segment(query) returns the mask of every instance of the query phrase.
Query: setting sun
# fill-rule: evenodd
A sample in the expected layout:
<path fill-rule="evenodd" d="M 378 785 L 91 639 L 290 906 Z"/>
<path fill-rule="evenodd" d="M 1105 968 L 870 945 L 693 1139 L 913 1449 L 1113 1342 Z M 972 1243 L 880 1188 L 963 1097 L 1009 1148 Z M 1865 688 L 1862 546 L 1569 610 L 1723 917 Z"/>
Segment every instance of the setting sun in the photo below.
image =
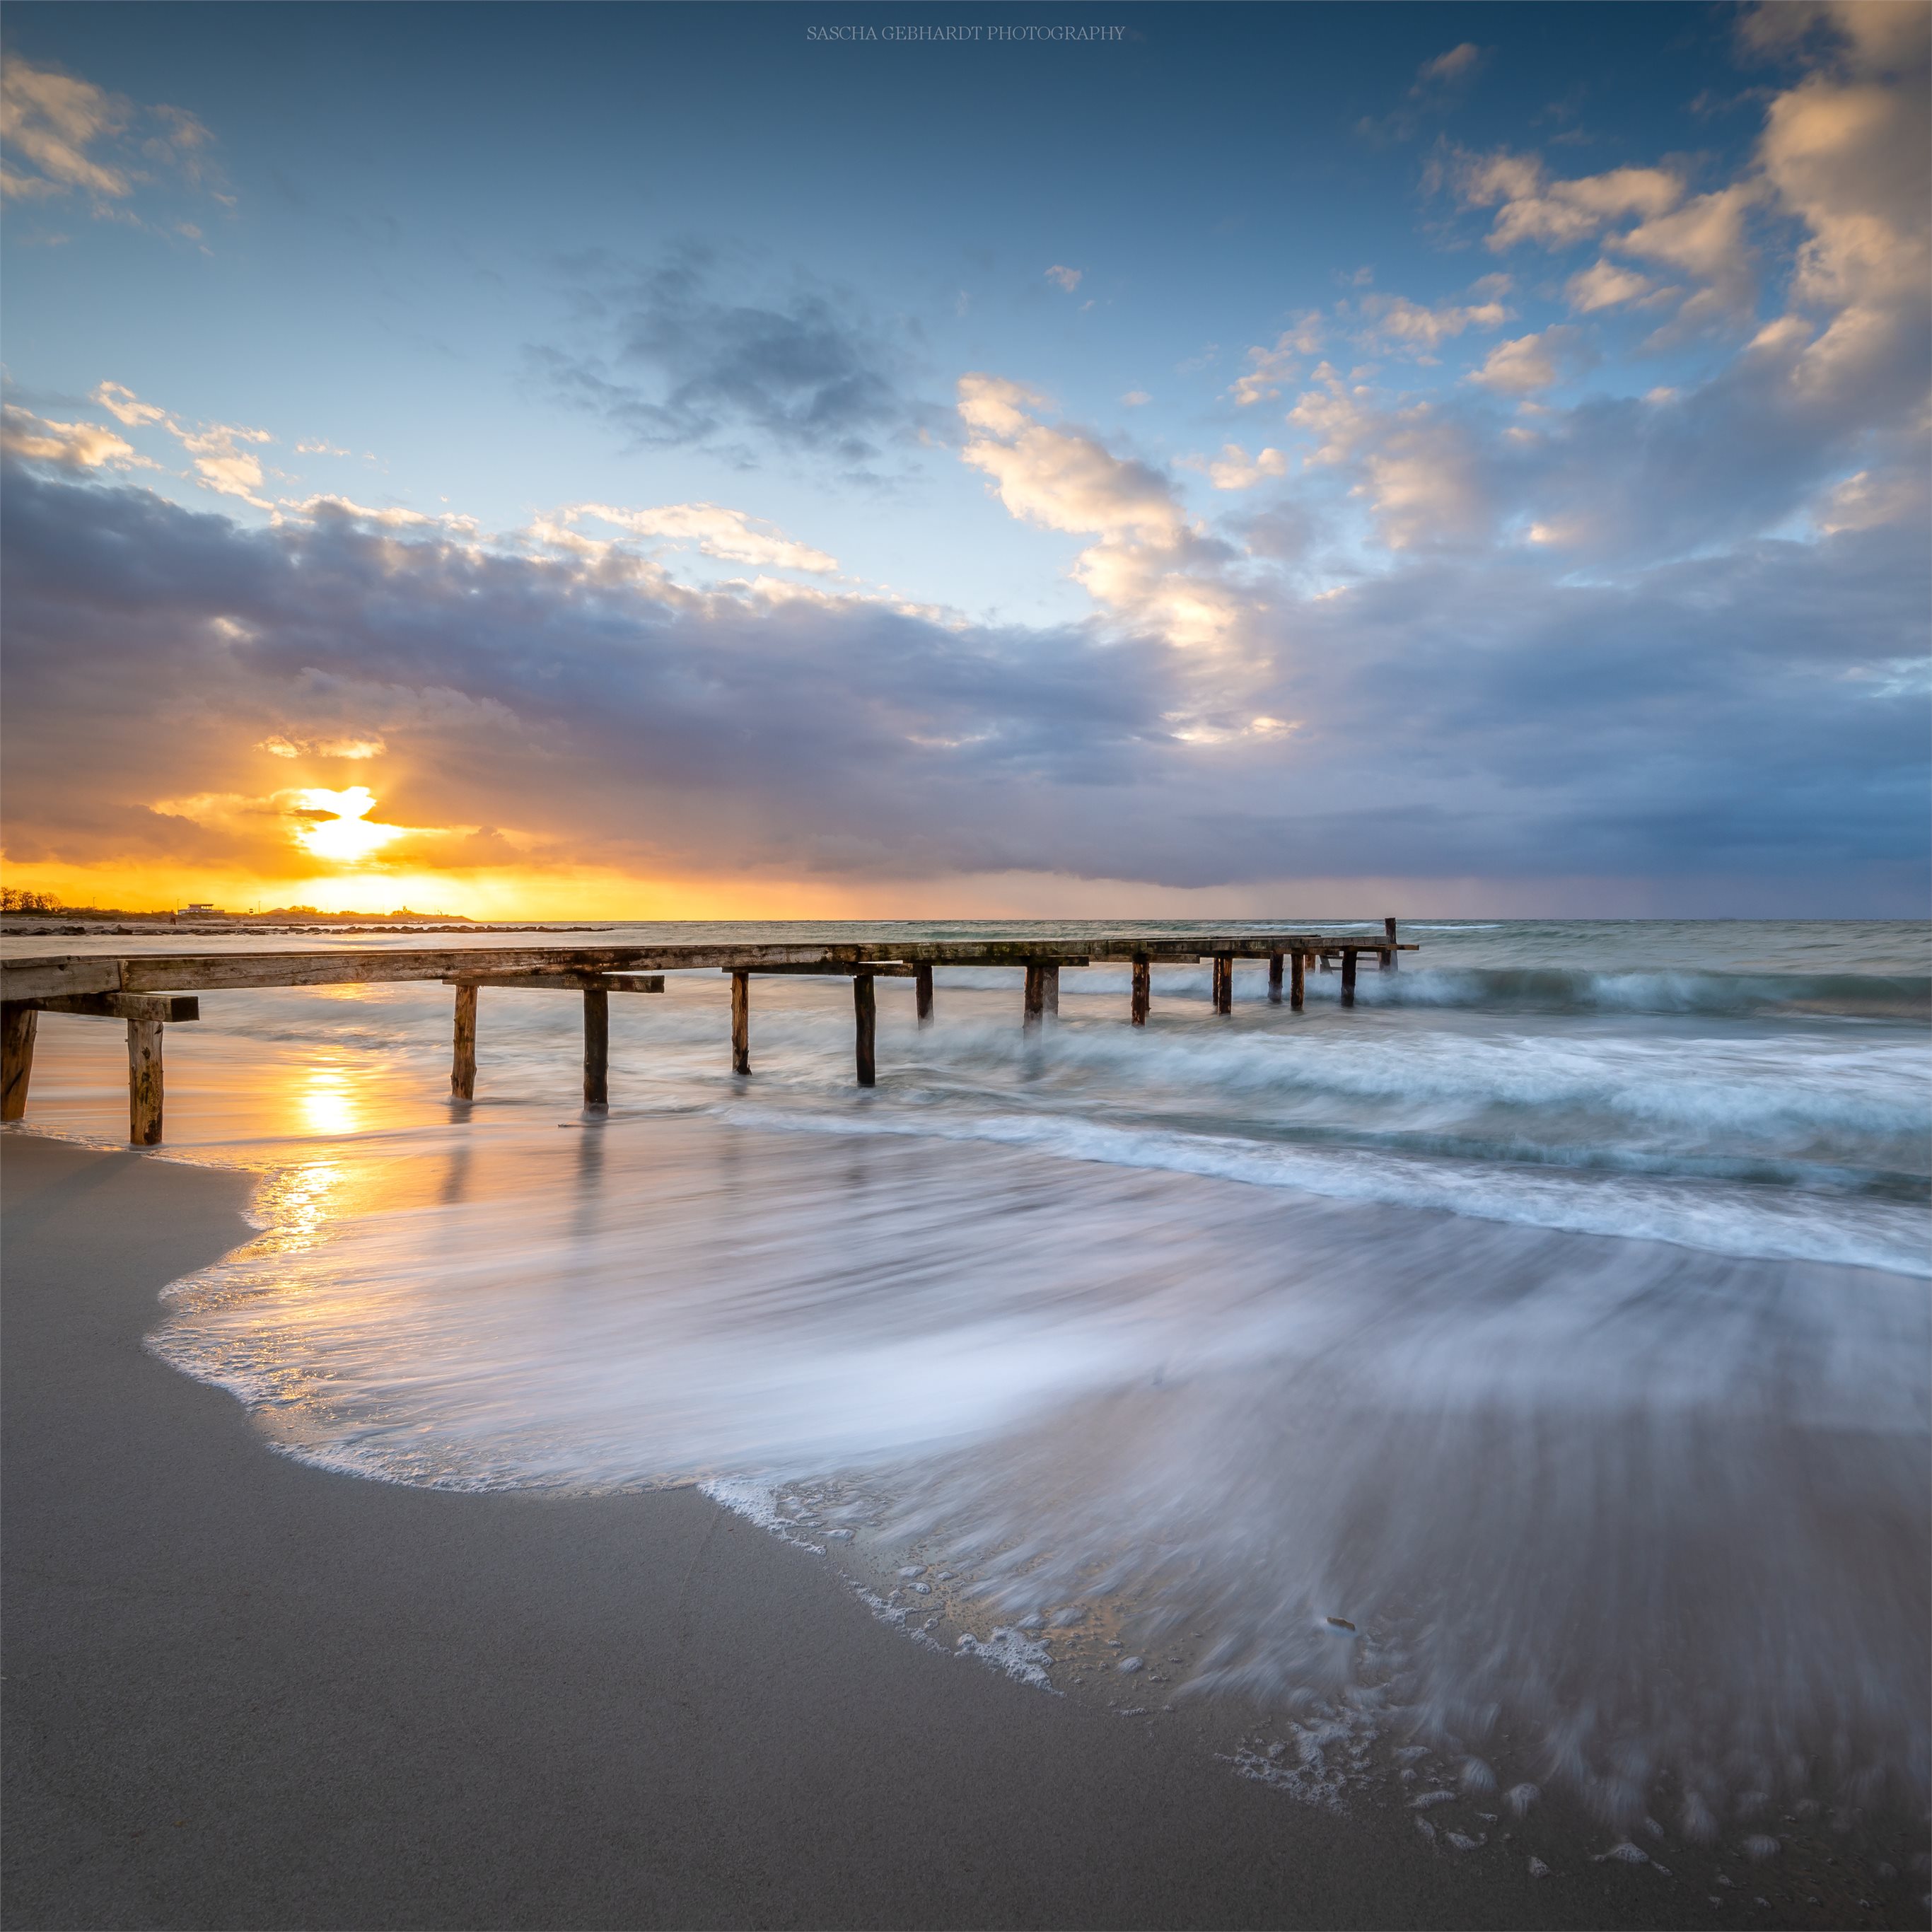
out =
<path fill-rule="evenodd" d="M 376 802 L 368 787 L 358 785 L 338 791 L 314 787 L 296 793 L 295 842 L 312 855 L 339 865 L 356 866 L 403 836 L 404 828 L 368 821 L 368 815 Z"/>

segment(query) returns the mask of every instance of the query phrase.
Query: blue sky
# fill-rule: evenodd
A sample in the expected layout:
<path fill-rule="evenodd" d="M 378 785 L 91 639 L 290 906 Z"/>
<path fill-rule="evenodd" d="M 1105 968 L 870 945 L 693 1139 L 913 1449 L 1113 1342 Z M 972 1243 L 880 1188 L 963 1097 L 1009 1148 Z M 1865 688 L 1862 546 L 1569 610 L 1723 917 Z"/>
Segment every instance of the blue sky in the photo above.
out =
<path fill-rule="evenodd" d="M 4 340 L 9 411 L 9 863 L 24 877 L 239 892 L 310 879 L 314 902 L 372 903 L 392 887 L 484 910 L 553 896 L 658 908 L 1267 910 L 1372 887 L 1419 910 L 1917 912 L 1924 901 L 1925 10 L 1792 3 L 1768 13 L 1698 6 L 10 8 Z M 202 710 L 137 750 L 139 716 L 199 686 Z M 384 832 L 317 842 L 320 811 Z M 464 752 L 478 717 L 502 741 L 479 767 Z M 124 728 L 102 717 L 102 679 L 126 693 Z M 889 30 L 945 24 L 965 38 L 908 42 Z"/>

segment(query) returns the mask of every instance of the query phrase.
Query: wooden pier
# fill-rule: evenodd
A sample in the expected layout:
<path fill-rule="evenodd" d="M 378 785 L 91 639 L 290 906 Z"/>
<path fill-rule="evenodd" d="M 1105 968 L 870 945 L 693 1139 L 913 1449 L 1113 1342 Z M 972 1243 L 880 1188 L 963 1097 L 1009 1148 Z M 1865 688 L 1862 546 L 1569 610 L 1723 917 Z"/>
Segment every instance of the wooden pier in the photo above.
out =
<path fill-rule="evenodd" d="M 284 952 L 49 956 L 0 962 L 0 1120 L 21 1120 L 26 1108 L 38 1014 L 45 1012 L 124 1022 L 128 1034 L 130 1142 L 144 1147 L 160 1144 L 164 1124 L 163 1036 L 166 1025 L 198 1021 L 200 994 L 235 990 L 429 981 L 455 989 L 450 1094 L 458 1102 L 474 1100 L 481 990 L 571 992 L 581 997 L 584 1016 L 583 1102 L 586 1111 L 608 1107 L 609 995 L 662 993 L 665 971 L 715 969 L 730 976 L 730 1060 L 735 1077 L 751 1076 L 751 980 L 758 975 L 850 976 L 854 989 L 856 1084 L 876 1084 L 874 982 L 881 977 L 913 980 L 918 1026 L 933 1024 L 935 967 L 1022 968 L 1022 1026 L 1031 1032 L 1056 1020 L 1061 969 L 1122 962 L 1132 967 L 1129 1023 L 1144 1026 L 1150 1010 L 1152 967 L 1212 962 L 1212 1011 L 1230 1015 L 1237 962 L 1266 962 L 1269 1000 L 1281 1004 L 1286 967 L 1290 1006 L 1304 1006 L 1306 971 L 1341 964 L 1340 1004 L 1354 1005 L 1358 958 L 1371 954 L 1387 971 L 1415 946 L 1400 941 L 1391 918 L 1379 938 L 1290 932 L 1210 935 L 1115 934 L 1086 938 L 740 945 L 680 942 L 632 946 Z"/>

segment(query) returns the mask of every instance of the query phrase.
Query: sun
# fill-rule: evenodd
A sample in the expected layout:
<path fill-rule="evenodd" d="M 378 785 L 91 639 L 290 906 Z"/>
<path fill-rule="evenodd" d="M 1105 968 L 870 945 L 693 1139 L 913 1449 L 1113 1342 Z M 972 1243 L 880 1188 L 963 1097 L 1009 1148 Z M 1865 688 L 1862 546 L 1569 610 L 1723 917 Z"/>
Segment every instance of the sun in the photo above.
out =
<path fill-rule="evenodd" d="M 368 787 L 359 785 L 339 790 L 310 787 L 296 792 L 294 841 L 309 854 L 334 864 L 351 866 L 362 862 L 402 836 L 404 828 L 368 821 L 368 815 L 376 802 Z"/>

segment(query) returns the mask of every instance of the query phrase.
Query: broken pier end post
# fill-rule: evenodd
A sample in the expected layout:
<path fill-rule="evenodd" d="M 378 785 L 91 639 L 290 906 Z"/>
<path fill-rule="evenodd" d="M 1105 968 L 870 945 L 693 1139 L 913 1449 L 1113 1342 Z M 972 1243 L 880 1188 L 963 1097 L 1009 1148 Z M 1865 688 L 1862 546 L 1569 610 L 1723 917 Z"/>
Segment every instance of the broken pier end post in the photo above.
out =
<path fill-rule="evenodd" d="M 1387 945 L 1381 956 L 1381 970 L 1389 972 L 1398 970 L 1399 955 L 1396 918 L 1385 917 L 1384 926 Z"/>
<path fill-rule="evenodd" d="M 922 1029 L 932 1026 L 934 1018 L 933 970 L 930 964 L 920 964 L 914 968 L 915 988 L 917 1026 Z"/>
<path fill-rule="evenodd" d="M 1279 952 L 1269 955 L 1268 1000 L 1270 1004 L 1280 1005 L 1282 1000 L 1282 986 L 1285 956 Z"/>
<path fill-rule="evenodd" d="M 1144 957 L 1135 958 L 1132 963 L 1132 988 L 1130 1006 L 1130 1022 L 1136 1026 L 1145 1026 L 1150 1005 L 1150 962 Z"/>
<path fill-rule="evenodd" d="M 1305 1004 L 1305 980 L 1309 956 L 1298 950 L 1292 955 L 1290 984 L 1290 1004 L 1292 1010 L 1302 1010 Z"/>
<path fill-rule="evenodd" d="M 1340 992 L 1340 1004 L 1346 1008 L 1354 1005 L 1358 954 L 1357 948 L 1349 947 L 1342 950 L 1342 981 Z"/>

